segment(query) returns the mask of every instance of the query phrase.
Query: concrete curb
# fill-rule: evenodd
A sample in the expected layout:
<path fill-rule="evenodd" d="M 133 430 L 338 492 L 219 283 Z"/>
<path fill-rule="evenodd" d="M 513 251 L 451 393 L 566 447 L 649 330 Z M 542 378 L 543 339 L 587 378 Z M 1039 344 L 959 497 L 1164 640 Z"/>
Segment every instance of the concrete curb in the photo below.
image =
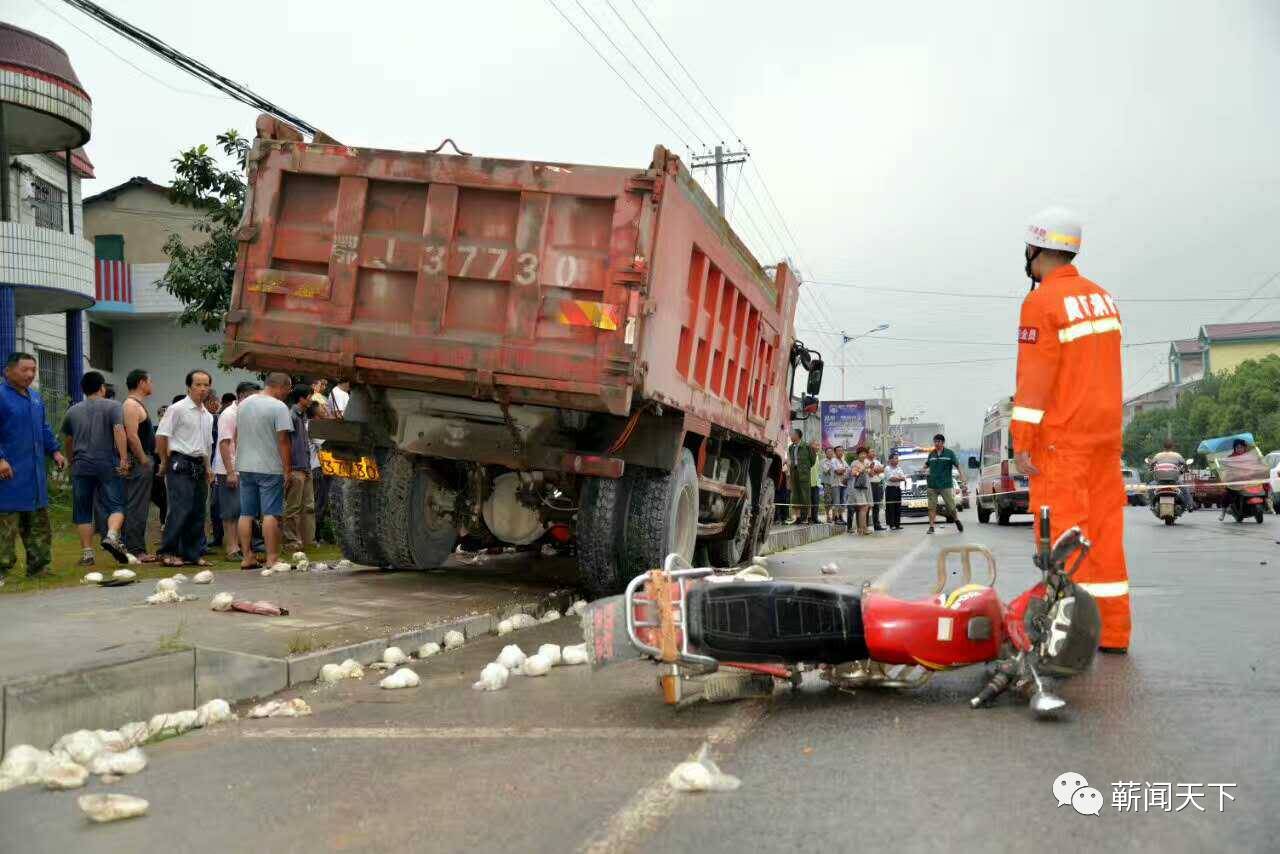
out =
<path fill-rule="evenodd" d="M 129 721 L 147 720 L 154 714 L 190 708 L 218 696 L 233 704 L 263 697 L 314 681 L 323 665 L 352 658 L 365 665 L 378 660 L 387 646 L 399 646 L 410 654 L 425 642 L 440 642 L 447 631 L 462 631 L 469 641 L 495 632 L 499 621 L 519 611 L 536 617 L 553 608 L 563 612 L 576 597 L 571 589 L 545 594 L 534 601 L 515 603 L 494 613 L 474 614 L 444 623 L 301 655 L 277 658 L 203 646 L 54 675 L 32 677 L 0 686 L 0 755 L 16 744 L 31 744 L 44 749 L 63 734 L 79 729 L 113 729 Z M 838 525 L 822 524 L 771 533 L 765 543 L 770 554 L 835 535 Z"/>

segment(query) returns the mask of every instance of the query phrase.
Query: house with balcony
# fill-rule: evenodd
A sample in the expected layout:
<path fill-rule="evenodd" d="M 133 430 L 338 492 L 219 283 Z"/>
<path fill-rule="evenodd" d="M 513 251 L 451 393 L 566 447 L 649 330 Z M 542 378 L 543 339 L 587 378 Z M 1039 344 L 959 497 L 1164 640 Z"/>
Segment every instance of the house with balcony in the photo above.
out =
<path fill-rule="evenodd" d="M 192 244 L 206 237 L 193 227 L 200 216 L 192 209 L 170 201 L 167 187 L 140 176 L 84 198 L 84 234 L 93 245 L 95 304 L 88 312 L 88 351 L 90 364 L 121 390 L 130 370 L 144 367 L 151 375 L 155 387 L 153 408 L 184 392 L 185 373 L 196 368 L 209 373 L 218 392 L 232 391 L 239 381 L 256 377 L 247 371 L 219 369 L 216 358 L 206 356 L 203 351 L 221 342 L 221 335 L 177 324 L 183 305 L 159 284 L 169 266 L 163 245 L 176 233 Z"/>
<path fill-rule="evenodd" d="M 40 35 L 0 22 L 0 359 L 17 349 L 34 353 L 40 366 L 37 383 L 55 411 L 59 400 L 79 400 L 88 337 L 83 312 L 94 303 L 93 248 L 83 235 L 80 181 L 93 177 L 93 168 L 82 148 L 91 134 L 91 100 L 62 48 Z"/>
<path fill-rule="evenodd" d="M 1269 355 L 1280 355 L 1280 321 L 1208 324 L 1201 326 L 1197 340 L 1204 349 L 1204 373 L 1219 373 L 1232 370 L 1243 362 L 1252 359 L 1261 359 Z"/>

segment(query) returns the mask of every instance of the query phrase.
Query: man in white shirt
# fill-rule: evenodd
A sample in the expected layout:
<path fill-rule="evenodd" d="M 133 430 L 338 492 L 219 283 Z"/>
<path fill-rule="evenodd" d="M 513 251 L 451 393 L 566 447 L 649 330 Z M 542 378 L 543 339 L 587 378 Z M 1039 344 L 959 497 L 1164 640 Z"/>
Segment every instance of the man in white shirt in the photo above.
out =
<path fill-rule="evenodd" d="M 880 515 L 880 509 L 885 497 L 884 487 L 885 467 L 877 458 L 876 449 L 870 448 L 868 455 L 869 477 L 872 493 L 871 516 L 874 531 L 882 531 L 886 528 L 881 524 Z"/>
<path fill-rule="evenodd" d="M 891 453 L 884 473 L 885 483 L 885 509 L 886 523 L 890 530 L 901 530 L 902 492 L 907 479 L 905 472 L 899 463 L 899 456 L 895 453 Z"/>
<path fill-rule="evenodd" d="M 210 566 L 201 555 L 209 485 L 213 482 L 212 455 L 213 416 L 205 408 L 205 400 L 212 386 L 210 374 L 196 369 L 186 375 L 187 396 L 168 407 L 156 433 L 156 447 L 165 479 L 168 507 L 160 553 L 162 563 L 172 567 L 187 565 Z"/>

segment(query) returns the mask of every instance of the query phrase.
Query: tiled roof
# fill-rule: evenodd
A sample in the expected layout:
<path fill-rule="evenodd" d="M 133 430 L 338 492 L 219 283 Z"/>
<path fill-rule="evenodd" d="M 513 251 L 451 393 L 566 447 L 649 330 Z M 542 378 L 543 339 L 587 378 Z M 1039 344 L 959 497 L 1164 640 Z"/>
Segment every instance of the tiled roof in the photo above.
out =
<path fill-rule="evenodd" d="M 1195 354 L 1203 352 L 1204 348 L 1204 344 L 1198 339 L 1181 339 L 1172 342 L 1173 351 L 1179 354 Z"/>
<path fill-rule="evenodd" d="M 53 42 L 37 34 L 7 23 L 0 22 L 0 64 L 30 69 L 36 72 L 56 78 L 72 86 L 83 94 L 85 90 L 72 67 L 66 51 Z"/>
<path fill-rule="evenodd" d="M 143 176 L 135 176 L 127 181 L 92 195 L 88 196 L 84 199 L 84 204 L 89 204 L 101 200 L 111 201 L 120 193 L 132 188 L 142 188 L 155 190 L 164 194 L 168 194 L 168 187 L 158 184 Z"/>
<path fill-rule="evenodd" d="M 72 169 L 83 178 L 93 179 L 95 176 L 93 169 L 93 165 L 89 159 L 83 147 L 79 147 L 72 150 Z M 60 161 L 65 161 L 65 154 L 61 151 L 46 152 L 48 156 Z"/>
<path fill-rule="evenodd" d="M 1207 324 L 1202 327 L 1201 337 L 1210 341 L 1219 340 L 1263 339 L 1280 338 L 1280 322 L 1251 322 L 1243 323 Z"/>

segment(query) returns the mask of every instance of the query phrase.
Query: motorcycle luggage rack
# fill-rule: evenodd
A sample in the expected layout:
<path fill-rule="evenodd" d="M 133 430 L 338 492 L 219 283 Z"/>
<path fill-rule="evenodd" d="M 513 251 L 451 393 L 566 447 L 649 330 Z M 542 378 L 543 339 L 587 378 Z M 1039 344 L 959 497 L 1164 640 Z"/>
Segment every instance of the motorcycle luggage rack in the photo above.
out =
<path fill-rule="evenodd" d="M 675 553 L 668 555 L 662 570 L 652 570 L 635 578 L 627 585 L 624 596 L 626 627 L 630 641 L 636 648 L 661 662 L 676 665 L 681 664 L 703 668 L 708 672 L 714 672 L 720 666 L 716 659 L 690 652 L 684 607 L 687 601 L 687 581 L 714 575 L 712 568 L 694 568 Z M 641 628 L 658 629 L 661 646 L 655 646 L 640 639 L 639 632 Z M 635 611 L 638 604 L 650 605 L 649 611 L 656 619 L 637 620 Z M 648 595 L 640 592 L 647 582 L 653 582 Z"/>
<path fill-rule="evenodd" d="M 981 554 L 986 560 L 989 577 L 984 586 L 995 587 L 997 575 L 996 561 L 990 550 L 985 546 L 971 543 L 962 545 L 945 547 L 939 553 L 937 563 L 937 581 L 932 595 L 936 596 L 942 593 L 946 586 L 948 573 L 948 559 L 951 554 L 961 555 L 961 566 L 963 573 L 963 579 L 960 586 L 972 584 L 972 571 L 971 554 Z"/>

